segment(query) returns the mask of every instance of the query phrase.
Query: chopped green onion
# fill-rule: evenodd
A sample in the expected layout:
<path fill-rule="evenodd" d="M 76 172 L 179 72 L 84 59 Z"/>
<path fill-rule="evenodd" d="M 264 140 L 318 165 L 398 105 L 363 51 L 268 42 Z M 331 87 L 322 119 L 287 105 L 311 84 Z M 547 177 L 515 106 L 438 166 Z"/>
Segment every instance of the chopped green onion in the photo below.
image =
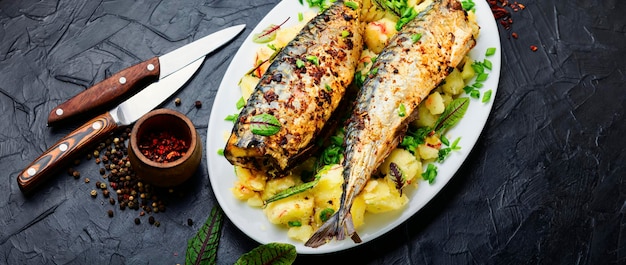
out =
<path fill-rule="evenodd" d="M 289 221 L 288 224 L 289 227 L 298 227 L 302 226 L 302 223 L 301 222 L 296 220 L 297 221 Z"/>
<path fill-rule="evenodd" d="M 238 118 L 238 114 L 233 114 L 226 116 L 227 117 L 223 120 L 227 121 L 230 121 L 235 122 Z"/>
<path fill-rule="evenodd" d="M 429 182 L 429 184 L 432 184 L 434 181 L 437 175 L 437 167 L 431 163 L 432 164 L 428 164 L 426 171 L 423 173 L 422 174 L 423 179 Z"/>
<path fill-rule="evenodd" d="M 298 14 L 298 19 L 299 21 L 303 21 L 304 17 L 303 18 L 303 14 L 304 13 L 300 12 Z"/>
<path fill-rule="evenodd" d="M 411 36 L 411 38 L 413 42 L 414 43 L 418 42 L 421 39 L 422 35 L 421 33 L 417 33 L 419 34 L 415 34 Z"/>
<path fill-rule="evenodd" d="M 406 116 L 406 109 L 404 104 L 402 103 L 401 103 L 398 110 L 398 114 L 401 118 L 402 117 Z"/>
<path fill-rule="evenodd" d="M 482 64 L 484 67 L 490 70 L 492 70 L 492 62 L 489 60 L 488 59 L 484 59 L 483 63 Z"/>
<path fill-rule="evenodd" d="M 489 102 L 491 98 L 492 94 L 492 90 L 487 90 L 483 95 L 482 102 L 485 103 Z"/>
<path fill-rule="evenodd" d="M 472 86 L 472 87 L 477 88 L 481 88 L 485 85 L 484 84 L 480 83 L 474 83 Z"/>
<path fill-rule="evenodd" d="M 358 4 L 356 2 L 348 1 L 344 3 L 346 4 L 345 5 L 350 8 L 354 10 L 358 9 Z"/>
<path fill-rule="evenodd" d="M 246 102 L 242 96 L 237 102 L 236 104 L 236 108 L 239 109 L 243 108 L 245 106 Z"/>
<path fill-rule="evenodd" d="M 341 35 L 343 39 L 344 38 L 345 38 L 349 36 L 350 34 L 350 32 L 346 30 L 343 30 Z"/>
<path fill-rule="evenodd" d="M 488 48 L 486 51 L 485 55 L 487 56 L 491 56 L 495 54 L 496 50 L 496 48 L 494 47 L 490 47 L 492 48 Z"/>
<path fill-rule="evenodd" d="M 486 73 L 479 73 L 476 78 L 476 82 L 482 82 L 486 80 L 487 80 L 487 79 L 489 75 Z"/>
<path fill-rule="evenodd" d="M 374 68 L 369 71 L 369 75 L 373 75 L 372 76 L 377 74 L 378 70 L 378 68 Z"/>
<path fill-rule="evenodd" d="M 305 65 L 304 61 L 303 61 L 299 59 L 297 59 L 296 62 L 296 66 L 297 68 L 301 68 L 305 66 Z"/>
<path fill-rule="evenodd" d="M 326 84 L 325 85 L 325 89 L 330 92 L 332 92 L 332 87 L 330 85 Z"/>
<path fill-rule="evenodd" d="M 317 66 L 319 66 L 319 62 L 318 57 L 311 55 L 310 55 L 306 57 L 307 61 L 311 62 L 312 63 Z"/>
<path fill-rule="evenodd" d="M 330 208 L 326 208 L 322 210 L 319 215 L 322 222 L 326 222 L 334 213 L 335 212 L 334 209 Z"/>
<path fill-rule="evenodd" d="M 479 97 L 480 99 L 480 92 L 477 90 L 472 90 L 470 93 L 470 97 L 478 99 Z"/>
<path fill-rule="evenodd" d="M 225 149 L 221 148 L 217 150 L 217 154 L 223 156 L 224 154 L 224 150 Z"/>

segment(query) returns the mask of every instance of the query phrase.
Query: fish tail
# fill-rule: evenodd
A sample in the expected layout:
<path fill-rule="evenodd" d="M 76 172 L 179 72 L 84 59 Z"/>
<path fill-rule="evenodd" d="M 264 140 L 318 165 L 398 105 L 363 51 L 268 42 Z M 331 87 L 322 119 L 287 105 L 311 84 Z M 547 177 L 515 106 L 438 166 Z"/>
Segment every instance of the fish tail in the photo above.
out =
<path fill-rule="evenodd" d="M 339 241 L 345 239 L 346 235 L 350 236 L 352 240 L 356 243 L 361 243 L 362 241 L 357 233 L 353 223 L 352 217 L 349 211 L 340 220 L 341 212 L 342 211 L 338 211 L 317 230 L 309 239 L 304 245 L 308 247 L 316 248 L 329 242 L 334 238 Z"/>

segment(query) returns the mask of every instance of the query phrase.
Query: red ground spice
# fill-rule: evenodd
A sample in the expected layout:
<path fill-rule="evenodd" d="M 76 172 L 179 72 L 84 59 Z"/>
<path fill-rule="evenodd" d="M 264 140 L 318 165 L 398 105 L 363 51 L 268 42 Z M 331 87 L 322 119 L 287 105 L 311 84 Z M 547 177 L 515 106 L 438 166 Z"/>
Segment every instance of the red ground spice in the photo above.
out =
<path fill-rule="evenodd" d="M 142 136 L 139 142 L 139 148 L 142 154 L 149 159 L 156 162 L 163 163 L 173 162 L 183 156 L 190 146 L 183 140 L 179 139 L 174 135 L 166 131 L 157 133 L 153 132 L 145 134 Z"/>

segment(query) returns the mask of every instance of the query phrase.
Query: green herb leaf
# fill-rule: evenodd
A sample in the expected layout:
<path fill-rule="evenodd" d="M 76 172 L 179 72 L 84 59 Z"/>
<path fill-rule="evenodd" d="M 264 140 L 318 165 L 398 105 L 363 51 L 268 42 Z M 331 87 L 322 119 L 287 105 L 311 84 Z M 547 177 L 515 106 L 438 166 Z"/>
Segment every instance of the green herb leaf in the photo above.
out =
<path fill-rule="evenodd" d="M 471 0 L 462 0 L 461 3 L 462 8 L 466 11 L 469 11 L 474 9 L 475 5 L 475 3 Z"/>
<path fill-rule="evenodd" d="M 267 243 L 269 244 L 262 245 L 243 255 L 238 259 L 234 265 L 279 265 L 292 264 L 295 260 L 297 256 L 296 247 L 290 244 L 280 243 Z"/>
<path fill-rule="evenodd" d="M 270 136 L 276 134 L 281 129 L 281 125 L 277 118 L 270 114 L 264 113 L 262 114 L 256 115 L 251 118 L 250 123 L 252 133 L 255 134 L 265 136 Z"/>
<path fill-rule="evenodd" d="M 440 134 L 444 130 L 448 128 L 453 126 L 459 122 L 464 115 L 468 108 L 470 102 L 468 98 L 457 98 L 450 103 L 446 108 L 435 124 L 434 131 Z"/>
<path fill-rule="evenodd" d="M 217 206 L 212 208 L 209 218 L 195 236 L 188 241 L 188 245 L 185 257 L 185 264 L 216 264 L 217 250 L 219 243 L 221 229 L 223 221 L 223 211 Z"/>
<path fill-rule="evenodd" d="M 264 201 L 264 205 L 266 205 L 272 202 L 277 201 L 281 199 L 289 197 L 293 195 L 301 193 L 305 191 L 314 187 L 319 181 L 321 177 L 321 173 L 318 173 L 312 181 L 300 184 L 289 188 L 278 193 Z"/>
<path fill-rule="evenodd" d="M 332 92 L 332 87 L 330 85 L 326 84 L 325 83 L 325 88 L 328 92 Z"/>
<path fill-rule="evenodd" d="M 496 52 L 496 48 L 494 47 L 489 47 L 491 48 L 487 48 L 485 55 L 487 56 L 491 56 L 495 54 Z"/>
<path fill-rule="evenodd" d="M 350 32 L 346 30 L 343 30 L 341 34 L 342 38 L 348 38 L 346 37 L 350 36 Z"/>

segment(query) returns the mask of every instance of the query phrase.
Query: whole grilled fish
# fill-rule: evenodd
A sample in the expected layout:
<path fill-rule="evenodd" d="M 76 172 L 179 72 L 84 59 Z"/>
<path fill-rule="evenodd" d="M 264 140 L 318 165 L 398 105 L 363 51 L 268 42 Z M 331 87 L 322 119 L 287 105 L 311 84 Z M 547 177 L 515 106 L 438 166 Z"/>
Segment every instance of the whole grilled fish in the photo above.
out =
<path fill-rule="evenodd" d="M 347 124 L 344 143 L 346 147 L 344 154 L 343 169 L 344 182 L 340 208 L 332 217 L 319 228 L 304 245 L 317 248 L 332 239 L 343 240 L 347 234 L 355 242 L 361 242 L 352 222 L 350 211 L 354 198 L 360 193 L 375 170 L 399 143 L 407 129 L 409 123 L 417 118 L 417 107 L 424 98 L 443 81 L 446 76 L 456 67 L 475 44 L 471 24 L 468 20 L 467 15 L 457 0 L 436 0 L 395 35 L 379 55 L 372 67 L 373 71 L 366 79 L 357 97 L 355 108 Z M 400 114 L 401 105 L 405 109 L 406 115 Z M 421 38 L 415 41 L 417 35 L 421 33 Z"/>
<path fill-rule="evenodd" d="M 328 130 L 326 126 L 344 97 L 347 87 L 352 81 L 363 46 L 362 34 L 363 28 L 359 19 L 359 11 L 344 5 L 344 1 L 336 1 L 334 4 L 311 20 L 297 35 L 275 58 L 264 74 L 239 115 L 225 148 L 224 155 L 231 164 L 264 171 L 273 175 L 287 169 L 306 158 L 314 148 L 316 137 Z M 268 114 L 274 116 L 280 124 L 277 132 L 272 135 L 261 135 L 253 132 L 253 126 L 267 125 L 255 118 L 262 114 Z"/>

